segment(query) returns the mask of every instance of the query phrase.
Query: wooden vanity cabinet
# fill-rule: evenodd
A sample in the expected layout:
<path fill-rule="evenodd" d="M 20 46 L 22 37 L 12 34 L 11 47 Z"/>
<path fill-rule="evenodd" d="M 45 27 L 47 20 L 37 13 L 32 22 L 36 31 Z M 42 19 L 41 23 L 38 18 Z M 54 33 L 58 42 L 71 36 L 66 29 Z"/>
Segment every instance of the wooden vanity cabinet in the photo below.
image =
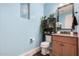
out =
<path fill-rule="evenodd" d="M 77 56 L 78 54 L 78 44 L 77 41 L 78 43 L 78 38 L 77 37 L 63 36 L 57 35 L 53 35 L 52 38 L 52 55 L 59 56 Z"/>

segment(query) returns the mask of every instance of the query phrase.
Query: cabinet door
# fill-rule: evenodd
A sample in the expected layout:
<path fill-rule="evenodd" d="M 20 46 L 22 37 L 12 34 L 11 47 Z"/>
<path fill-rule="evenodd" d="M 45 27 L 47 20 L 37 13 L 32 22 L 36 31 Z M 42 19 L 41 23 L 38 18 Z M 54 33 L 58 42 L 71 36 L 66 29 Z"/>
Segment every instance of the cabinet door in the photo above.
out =
<path fill-rule="evenodd" d="M 65 43 L 64 45 L 63 43 L 63 48 L 62 52 L 63 50 L 63 55 L 66 56 L 76 56 L 77 55 L 76 52 L 76 45 L 69 44 Z"/>
<path fill-rule="evenodd" d="M 51 55 L 62 56 L 62 48 L 64 47 L 61 46 L 61 42 L 53 41 L 52 49 L 53 49 L 52 53 L 54 54 Z"/>

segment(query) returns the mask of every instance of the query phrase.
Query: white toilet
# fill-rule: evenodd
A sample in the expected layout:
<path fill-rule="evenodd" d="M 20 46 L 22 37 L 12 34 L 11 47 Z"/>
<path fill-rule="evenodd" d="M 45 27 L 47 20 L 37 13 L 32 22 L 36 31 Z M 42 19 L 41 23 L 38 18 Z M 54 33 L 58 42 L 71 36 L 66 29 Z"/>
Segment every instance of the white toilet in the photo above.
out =
<path fill-rule="evenodd" d="M 41 43 L 41 54 L 45 55 L 48 54 L 49 54 L 49 49 L 51 41 L 51 35 L 45 35 L 46 41 L 42 42 Z"/>

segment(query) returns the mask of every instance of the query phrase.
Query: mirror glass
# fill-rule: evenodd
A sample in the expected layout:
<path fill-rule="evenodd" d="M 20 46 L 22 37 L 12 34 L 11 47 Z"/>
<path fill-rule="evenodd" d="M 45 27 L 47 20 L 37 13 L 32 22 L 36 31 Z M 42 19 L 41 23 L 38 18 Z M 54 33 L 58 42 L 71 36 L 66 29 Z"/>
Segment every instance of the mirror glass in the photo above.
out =
<path fill-rule="evenodd" d="M 73 4 L 69 4 L 65 5 L 61 7 L 58 8 L 58 18 L 59 22 L 63 25 L 61 25 L 61 29 L 72 29 L 73 16 Z"/>

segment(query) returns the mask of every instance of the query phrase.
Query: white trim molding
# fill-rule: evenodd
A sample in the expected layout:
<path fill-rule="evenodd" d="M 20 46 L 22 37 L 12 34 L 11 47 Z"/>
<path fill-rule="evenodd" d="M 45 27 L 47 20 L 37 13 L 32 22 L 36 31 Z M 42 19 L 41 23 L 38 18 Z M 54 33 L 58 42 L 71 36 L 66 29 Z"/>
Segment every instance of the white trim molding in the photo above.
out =
<path fill-rule="evenodd" d="M 38 52 L 40 51 L 40 47 L 36 47 L 38 48 L 35 48 L 31 50 L 20 55 L 21 56 L 32 56 Z"/>

